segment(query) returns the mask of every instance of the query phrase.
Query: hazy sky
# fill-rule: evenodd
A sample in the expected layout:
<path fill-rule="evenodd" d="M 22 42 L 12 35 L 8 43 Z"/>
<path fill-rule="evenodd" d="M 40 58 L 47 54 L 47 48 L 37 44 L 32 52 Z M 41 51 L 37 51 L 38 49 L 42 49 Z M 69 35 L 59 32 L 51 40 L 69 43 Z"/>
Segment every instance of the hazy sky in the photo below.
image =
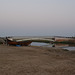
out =
<path fill-rule="evenodd" d="M 55 35 L 60 36 L 75 36 L 75 0 L 0 0 L 0 36 L 16 36 L 14 35 L 19 36 L 57 36 Z"/>

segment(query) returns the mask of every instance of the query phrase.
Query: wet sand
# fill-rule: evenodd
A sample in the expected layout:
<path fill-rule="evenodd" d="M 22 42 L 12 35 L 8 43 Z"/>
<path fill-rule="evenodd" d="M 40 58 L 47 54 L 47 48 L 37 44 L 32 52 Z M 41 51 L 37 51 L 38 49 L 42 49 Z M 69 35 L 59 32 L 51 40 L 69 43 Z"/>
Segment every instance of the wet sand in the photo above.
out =
<path fill-rule="evenodd" d="M 54 48 L 38 47 L 22 47 L 6 46 L 0 45 L 0 75 L 75 75 L 75 51 L 68 51 L 58 48 Z"/>

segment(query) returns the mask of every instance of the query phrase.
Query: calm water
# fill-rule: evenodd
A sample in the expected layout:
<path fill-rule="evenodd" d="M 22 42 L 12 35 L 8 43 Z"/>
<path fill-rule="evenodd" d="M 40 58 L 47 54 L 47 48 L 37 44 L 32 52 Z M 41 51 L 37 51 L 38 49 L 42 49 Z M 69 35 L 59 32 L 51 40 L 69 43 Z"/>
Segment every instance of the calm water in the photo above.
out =
<path fill-rule="evenodd" d="M 69 50 L 75 50 L 75 45 L 63 44 L 54 44 L 42 43 L 36 42 L 32 42 L 31 44 L 32 46 L 36 46 L 49 47 L 54 47 L 52 46 L 57 47 Z"/>

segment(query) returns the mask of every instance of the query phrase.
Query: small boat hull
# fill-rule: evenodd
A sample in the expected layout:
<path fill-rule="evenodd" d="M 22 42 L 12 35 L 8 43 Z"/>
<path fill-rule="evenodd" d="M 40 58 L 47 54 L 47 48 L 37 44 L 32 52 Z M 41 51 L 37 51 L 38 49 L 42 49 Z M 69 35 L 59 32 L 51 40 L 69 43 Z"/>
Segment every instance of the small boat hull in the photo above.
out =
<path fill-rule="evenodd" d="M 25 41 L 20 41 L 14 40 L 16 41 L 12 40 L 8 39 L 10 38 L 6 38 L 6 44 L 9 45 L 17 46 L 18 45 L 23 46 L 27 46 L 31 44 L 33 42 L 29 40 Z"/>
<path fill-rule="evenodd" d="M 18 42 L 12 41 L 8 41 L 8 45 L 14 45 L 14 46 L 18 45 L 23 46 L 27 46 L 32 43 L 32 41 L 28 41 Z"/>

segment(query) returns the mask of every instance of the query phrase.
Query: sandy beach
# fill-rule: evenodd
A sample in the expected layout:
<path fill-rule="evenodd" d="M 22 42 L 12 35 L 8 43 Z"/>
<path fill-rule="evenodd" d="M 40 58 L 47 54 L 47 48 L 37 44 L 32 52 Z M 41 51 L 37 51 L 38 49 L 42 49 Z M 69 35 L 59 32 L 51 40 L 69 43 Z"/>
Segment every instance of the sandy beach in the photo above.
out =
<path fill-rule="evenodd" d="M 58 48 L 53 48 L 37 47 L 22 47 L 8 46 L 0 45 L 0 75 L 75 75 L 75 51 L 68 51 Z"/>

